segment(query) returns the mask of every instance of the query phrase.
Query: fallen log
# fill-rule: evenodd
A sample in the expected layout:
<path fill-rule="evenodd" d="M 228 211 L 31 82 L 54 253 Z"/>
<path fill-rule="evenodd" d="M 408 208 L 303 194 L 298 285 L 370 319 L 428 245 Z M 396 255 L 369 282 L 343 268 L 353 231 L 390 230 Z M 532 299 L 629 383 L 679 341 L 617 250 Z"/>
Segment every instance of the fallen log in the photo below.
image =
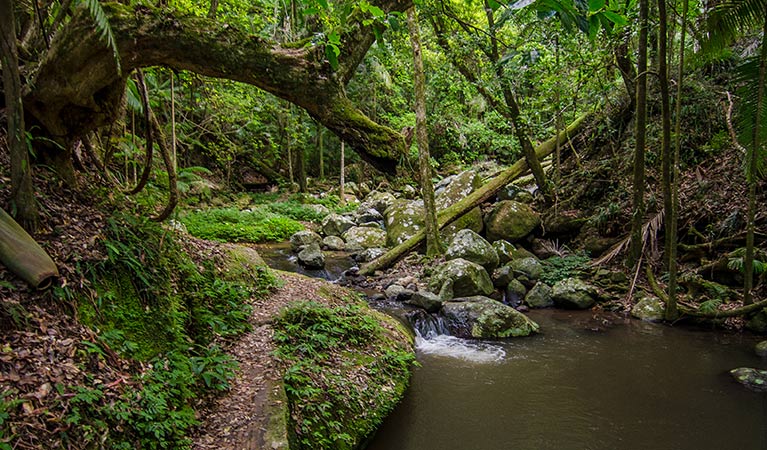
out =
<path fill-rule="evenodd" d="M 47 288 L 51 283 L 53 279 L 59 276 L 58 270 L 52 259 L 24 229 L 8 214 L 0 208 L 0 260 L 8 269 L 33 287 L 39 289 Z"/>
<path fill-rule="evenodd" d="M 464 215 L 476 207 L 489 199 L 505 186 L 528 170 L 527 164 L 523 158 L 505 170 L 478 189 L 463 199 L 438 213 L 437 221 L 439 229 L 443 228 Z M 359 273 L 363 275 L 372 275 L 375 271 L 385 269 L 396 263 L 399 259 L 415 249 L 424 240 L 425 232 L 422 228 L 414 236 L 390 250 L 385 254 L 362 266 Z M 558 136 L 553 137 L 537 146 L 536 151 L 537 158 L 541 159 L 555 151 L 558 141 L 560 146 L 581 130 L 590 114 L 584 114 L 571 123 L 566 129 L 560 132 Z"/>

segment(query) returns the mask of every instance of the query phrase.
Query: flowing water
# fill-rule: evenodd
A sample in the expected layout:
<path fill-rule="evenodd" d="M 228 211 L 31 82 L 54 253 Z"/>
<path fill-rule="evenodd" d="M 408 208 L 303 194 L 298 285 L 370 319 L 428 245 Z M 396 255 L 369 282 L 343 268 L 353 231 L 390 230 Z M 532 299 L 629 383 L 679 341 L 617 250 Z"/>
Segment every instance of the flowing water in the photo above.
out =
<path fill-rule="evenodd" d="M 335 252 L 323 251 L 326 258 L 325 269 L 308 269 L 299 264 L 295 255 L 291 251 L 291 247 L 289 242 L 256 246 L 258 251 L 269 267 L 274 269 L 298 273 L 308 276 L 333 281 L 337 280 L 342 276 L 343 272 L 351 267 L 355 264 L 351 257 L 346 252 Z"/>
<path fill-rule="evenodd" d="M 415 322 L 419 367 L 415 370 L 406 396 L 369 444 L 370 450 L 767 450 L 767 394 L 752 393 L 734 382 L 727 371 L 740 366 L 767 368 L 767 361 L 756 356 L 753 350 L 757 337 L 662 325 L 612 317 L 593 318 L 589 311 L 574 312 L 548 309 L 532 311 L 527 314 L 541 325 L 542 332 L 536 336 L 495 342 L 466 340 L 446 335 L 444 325 L 437 317 L 420 314 Z M 309 271 L 299 266 L 287 246 L 272 246 L 258 250 L 271 267 L 335 281 L 353 262 L 345 254 L 328 254 L 326 270 Z"/>
<path fill-rule="evenodd" d="M 754 337 L 672 327 L 627 320 L 605 327 L 605 323 L 592 320 L 591 313 L 545 310 L 528 313 L 542 327 L 541 335 L 502 342 L 473 342 L 431 333 L 418 339 L 418 354 L 421 367 L 416 369 L 405 398 L 370 443 L 368 450 L 634 450 L 724 450 L 767 450 L 767 395 L 750 392 L 734 382 L 726 371 L 741 365 L 767 367 L 767 362 L 753 354 Z"/>

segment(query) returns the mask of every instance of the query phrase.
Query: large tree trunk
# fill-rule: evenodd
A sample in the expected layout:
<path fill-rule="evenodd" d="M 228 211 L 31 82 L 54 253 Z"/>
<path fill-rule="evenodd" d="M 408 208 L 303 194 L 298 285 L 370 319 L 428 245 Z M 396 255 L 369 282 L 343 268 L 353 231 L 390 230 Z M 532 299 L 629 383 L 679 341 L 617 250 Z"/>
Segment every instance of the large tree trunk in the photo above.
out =
<path fill-rule="evenodd" d="M 16 41 L 16 30 L 13 4 L 12 0 L 0 0 L 0 59 L 3 69 L 3 81 L 8 129 L 7 137 L 10 154 L 11 176 L 11 200 L 16 219 L 23 227 L 31 232 L 36 231 L 38 224 L 38 214 L 31 174 L 32 172 L 26 142 L 24 118 Z"/>
<path fill-rule="evenodd" d="M 424 204 L 425 216 L 425 228 L 427 249 L 426 255 L 432 257 L 443 253 L 437 222 L 434 188 L 432 182 L 432 170 L 430 162 L 429 146 L 426 111 L 425 77 L 421 49 L 420 31 L 415 6 L 407 10 L 407 19 L 414 61 L 414 78 L 416 129 L 416 139 L 418 150 L 418 157 L 422 196 Z"/>
<path fill-rule="evenodd" d="M 24 99 L 27 110 L 49 135 L 66 145 L 97 127 L 111 122 L 120 108 L 127 75 L 132 69 L 163 64 L 177 70 L 187 70 L 207 76 L 230 79 L 254 85 L 303 108 L 313 117 L 335 133 L 359 153 L 362 159 L 384 172 L 394 173 L 404 149 L 404 141 L 398 132 L 374 122 L 359 111 L 346 96 L 344 87 L 374 39 L 373 28 L 353 21 L 343 36 L 340 67 L 334 71 L 324 59 L 323 46 L 280 45 L 247 33 L 233 26 L 198 17 L 173 15 L 166 11 L 143 6 L 132 7 L 116 3 L 104 3 L 103 7 L 107 14 L 117 43 L 122 65 L 122 75 L 118 74 L 112 51 L 105 45 L 84 7 L 79 7 L 71 21 L 57 34 Z M 381 0 L 374 2 L 385 11 L 403 11 L 412 4 L 407 0 Z"/>
<path fill-rule="evenodd" d="M 59 273 L 55 264 L 48 254 L 36 243 L 32 237 L 13 220 L 4 210 L 0 208 L 0 262 L 15 274 L 35 288 L 43 288 L 48 286 L 53 278 L 59 277 Z"/>
<path fill-rule="evenodd" d="M 463 199 L 438 213 L 438 225 L 440 230 L 492 197 L 502 188 L 528 170 L 527 162 L 523 158 L 502 172 L 483 186 L 470 194 Z M 375 271 L 384 269 L 396 263 L 399 259 L 415 249 L 424 239 L 426 232 L 422 229 L 409 239 L 390 250 L 385 254 L 363 266 L 360 271 L 360 275 L 372 275 Z M 558 135 L 538 145 L 536 152 L 537 158 L 543 158 L 555 151 L 557 144 L 565 142 L 581 130 L 586 123 L 587 114 L 577 119 Z"/>

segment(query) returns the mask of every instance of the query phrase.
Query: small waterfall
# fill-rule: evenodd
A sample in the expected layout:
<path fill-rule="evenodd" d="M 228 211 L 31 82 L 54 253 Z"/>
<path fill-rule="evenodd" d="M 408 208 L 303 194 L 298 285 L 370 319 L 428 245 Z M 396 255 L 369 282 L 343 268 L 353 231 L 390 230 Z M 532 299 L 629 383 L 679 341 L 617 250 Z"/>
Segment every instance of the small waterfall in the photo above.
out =
<path fill-rule="evenodd" d="M 488 342 L 469 340 L 450 335 L 448 324 L 442 316 L 435 314 L 430 314 L 423 310 L 416 310 L 407 315 L 408 320 L 416 333 L 416 347 L 420 354 L 453 358 L 475 363 L 493 363 L 502 361 L 506 354 L 502 347 Z"/>

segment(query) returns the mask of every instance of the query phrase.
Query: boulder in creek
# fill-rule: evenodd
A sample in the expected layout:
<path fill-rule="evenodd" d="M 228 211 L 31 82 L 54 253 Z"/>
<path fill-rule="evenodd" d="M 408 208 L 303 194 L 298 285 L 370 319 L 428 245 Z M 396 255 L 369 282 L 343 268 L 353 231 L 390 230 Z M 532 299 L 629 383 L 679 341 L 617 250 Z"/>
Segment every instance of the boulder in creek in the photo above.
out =
<path fill-rule="evenodd" d="M 491 244 L 473 230 L 465 229 L 457 232 L 453 238 L 445 253 L 446 259 L 450 260 L 460 258 L 476 263 L 484 267 L 490 274 L 498 266 L 499 260 L 497 253 Z"/>
<path fill-rule="evenodd" d="M 405 301 L 407 304 L 421 308 L 430 313 L 435 313 L 441 309 L 443 302 L 439 295 L 429 292 L 430 291 L 419 290 L 413 294 L 411 298 Z"/>
<path fill-rule="evenodd" d="M 353 214 L 353 219 L 356 224 L 360 225 L 373 222 L 374 223 L 379 223 L 383 224 L 384 219 L 382 214 L 375 209 L 371 207 L 364 206 L 357 209 Z"/>
<path fill-rule="evenodd" d="M 419 200 L 413 201 L 402 199 L 398 199 L 385 210 L 386 240 L 386 244 L 392 247 L 400 244 L 416 234 L 424 225 L 424 213 L 423 202 Z"/>
<path fill-rule="evenodd" d="M 444 178 L 435 188 L 435 204 L 437 211 L 441 211 L 458 202 L 477 189 L 482 186 L 482 180 L 476 171 L 470 170 Z M 441 232 L 442 238 L 448 242 L 452 240 L 455 234 L 464 229 L 468 229 L 478 233 L 482 232 L 484 226 L 481 209 L 476 207 L 444 228 Z"/>
<path fill-rule="evenodd" d="M 345 248 L 345 243 L 341 237 L 335 236 L 326 236 L 322 241 L 322 247 L 328 250 L 333 251 L 343 251 Z"/>
<path fill-rule="evenodd" d="M 505 292 L 505 303 L 515 308 L 521 304 L 527 292 L 527 288 L 519 281 L 513 278 L 506 287 Z"/>
<path fill-rule="evenodd" d="M 357 251 L 370 248 L 377 248 L 385 246 L 386 236 L 386 232 L 378 228 L 364 227 L 355 226 L 347 230 L 342 236 L 346 244 L 347 250 L 353 251 Z"/>
<path fill-rule="evenodd" d="M 300 264 L 309 269 L 322 269 L 325 265 L 325 258 L 318 243 L 313 243 L 303 247 L 301 251 L 297 254 L 298 261 Z"/>
<path fill-rule="evenodd" d="M 349 217 L 337 214 L 331 214 L 322 219 L 321 226 L 323 233 L 327 236 L 341 236 L 349 229 L 356 225 L 354 221 Z"/>
<path fill-rule="evenodd" d="M 763 357 L 767 357 L 767 340 L 763 341 L 761 341 L 755 345 L 755 353 L 759 356 Z"/>
<path fill-rule="evenodd" d="M 303 230 L 293 234 L 290 238 L 290 242 L 292 251 L 297 252 L 309 245 L 316 244 L 319 248 L 319 245 L 322 241 L 322 237 L 318 234 L 312 231 L 308 230 Z"/>
<path fill-rule="evenodd" d="M 525 303 L 531 308 L 545 308 L 554 306 L 554 301 L 552 297 L 552 288 L 544 282 L 538 282 L 529 290 L 525 297 Z"/>
<path fill-rule="evenodd" d="M 446 324 L 452 335 L 467 338 L 492 339 L 523 336 L 527 336 L 538 331 L 540 326 L 523 314 L 511 307 L 483 296 L 472 296 L 453 299 L 443 303 L 439 314 L 445 319 Z"/>
<path fill-rule="evenodd" d="M 595 299 L 597 295 L 597 291 L 595 287 L 577 278 L 567 278 L 556 283 L 552 288 L 552 297 L 555 304 L 559 307 L 569 309 L 587 309 L 591 307 L 596 303 Z"/>
<path fill-rule="evenodd" d="M 513 243 L 525 237 L 541 224 L 540 216 L 529 205 L 513 201 L 507 200 L 497 203 L 485 219 L 485 230 L 488 240 L 492 241 L 503 239 Z"/>
<path fill-rule="evenodd" d="M 385 289 L 385 292 L 387 299 L 395 301 L 404 301 L 409 300 L 413 296 L 414 292 L 408 289 L 401 285 L 397 284 L 393 284 Z"/>
<path fill-rule="evenodd" d="M 645 321 L 658 322 L 663 320 L 664 318 L 665 307 L 663 302 L 655 296 L 644 296 L 631 308 L 631 315 L 636 318 Z"/>
<path fill-rule="evenodd" d="M 731 370 L 730 373 L 735 379 L 735 380 L 749 389 L 759 392 L 767 392 L 767 370 L 763 370 L 752 368 L 741 367 Z"/>
<path fill-rule="evenodd" d="M 436 268 L 429 282 L 429 289 L 433 292 L 438 292 L 442 293 L 446 284 L 450 284 L 452 288 L 450 297 L 466 297 L 476 295 L 488 295 L 494 291 L 492 282 L 486 270 L 481 266 L 475 263 L 460 258 L 447 261 Z"/>
<path fill-rule="evenodd" d="M 359 263 L 363 263 L 371 261 L 386 253 L 386 249 L 378 247 L 370 248 L 364 249 L 352 255 L 352 257 L 355 261 Z"/>

